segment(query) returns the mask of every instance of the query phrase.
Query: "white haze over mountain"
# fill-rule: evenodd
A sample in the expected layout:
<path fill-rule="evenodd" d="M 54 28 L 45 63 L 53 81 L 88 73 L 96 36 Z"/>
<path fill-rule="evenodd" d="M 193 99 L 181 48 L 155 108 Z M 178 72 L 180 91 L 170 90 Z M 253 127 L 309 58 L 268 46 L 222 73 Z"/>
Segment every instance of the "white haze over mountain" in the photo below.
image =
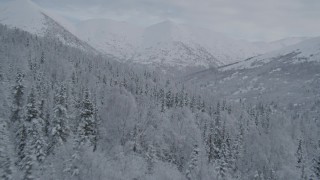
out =
<path fill-rule="evenodd" d="M 44 10 L 30 1 L 26 0 L 10 1 L 8 4 L 3 6 L 0 16 L 3 23 L 11 26 L 21 28 L 35 34 L 43 34 L 48 29 L 45 18 L 47 16 L 53 19 L 74 35 L 91 45 L 102 53 L 114 56 L 122 61 L 136 63 L 159 66 L 178 67 L 190 67 L 194 66 L 203 68 L 216 67 L 236 62 L 273 50 L 277 49 L 300 42 L 307 38 L 295 38 L 285 39 L 269 43 L 253 43 L 242 40 L 238 40 L 232 39 L 214 31 L 182 24 L 178 24 L 171 21 L 167 21 L 144 28 L 140 27 L 124 22 L 119 22 L 107 19 L 93 19 L 84 21 L 74 25 L 61 17 L 51 12 Z M 74 42 L 65 42 L 76 46 Z M 67 41 L 63 38 L 59 37 L 63 41 Z"/>
<path fill-rule="evenodd" d="M 171 20 L 175 22 L 183 22 L 195 26 L 207 28 L 218 32 L 222 32 L 233 38 L 240 39 L 264 41 L 274 41 L 285 37 L 308 36 L 319 36 L 320 29 L 319 20 L 320 1 L 316 0 L 270 0 L 266 1 L 246 0 L 239 1 L 237 0 L 144 0 L 107 0 L 103 1 L 99 0 L 33 0 L 42 6 L 59 13 L 66 17 L 76 20 L 83 20 L 99 18 L 106 18 L 115 20 L 124 21 L 145 26 L 149 26 L 166 20 Z"/>
<path fill-rule="evenodd" d="M 45 36 L 58 39 L 65 44 L 70 46 L 79 48 L 83 50 L 88 50 L 92 51 L 94 50 L 85 43 L 81 41 L 75 36 L 74 31 L 73 25 L 71 24 L 63 18 L 53 13 L 51 13 L 43 9 L 31 1 L 27 0 L 14 0 L 7 3 L 2 4 L 0 10 L 0 23 L 4 24 L 11 27 L 19 28 L 36 35 Z"/>

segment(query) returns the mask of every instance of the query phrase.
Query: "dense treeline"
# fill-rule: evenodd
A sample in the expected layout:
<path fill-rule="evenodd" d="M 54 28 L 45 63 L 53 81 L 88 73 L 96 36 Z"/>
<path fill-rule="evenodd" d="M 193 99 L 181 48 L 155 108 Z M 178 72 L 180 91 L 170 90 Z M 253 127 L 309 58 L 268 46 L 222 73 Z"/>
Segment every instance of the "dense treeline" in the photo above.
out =
<path fill-rule="evenodd" d="M 265 103 L 247 104 L 246 102 L 232 103 L 208 93 L 200 93 L 196 87 L 188 87 L 158 71 L 121 64 L 109 57 L 105 57 L 65 46 L 61 42 L 46 38 L 41 38 L 16 29 L 9 29 L 0 24 L 0 98 L 1 102 L 0 143 L 1 178 L 6 179 L 128 179 L 296 179 L 319 178 L 320 151 L 319 132 L 319 120 L 311 118 L 294 110 L 284 110 L 275 103 Z M 314 113 L 320 112 L 316 100 Z M 305 132 L 311 127 L 313 132 Z"/>

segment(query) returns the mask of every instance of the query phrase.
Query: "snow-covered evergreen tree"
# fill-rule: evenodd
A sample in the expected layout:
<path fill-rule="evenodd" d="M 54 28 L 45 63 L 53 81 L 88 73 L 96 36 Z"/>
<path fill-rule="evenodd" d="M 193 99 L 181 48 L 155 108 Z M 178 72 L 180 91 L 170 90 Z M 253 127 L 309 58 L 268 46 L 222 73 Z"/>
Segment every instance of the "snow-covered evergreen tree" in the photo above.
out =
<path fill-rule="evenodd" d="M 215 115 L 216 115 L 215 118 L 214 130 L 213 133 L 214 133 L 213 138 L 213 158 L 217 160 L 221 158 L 221 154 L 222 144 L 224 137 L 223 130 L 222 126 L 221 121 L 220 103 L 218 101 Z"/>
<path fill-rule="evenodd" d="M 18 73 L 16 79 L 16 83 L 13 87 L 13 93 L 12 91 L 13 98 L 12 113 L 11 118 L 11 122 L 13 123 L 17 122 L 20 123 L 22 119 L 21 118 L 23 117 L 22 113 L 23 113 L 24 89 L 25 89 L 24 85 L 22 83 L 24 75 L 22 73 Z"/>
<path fill-rule="evenodd" d="M 298 144 L 298 145 L 296 153 L 297 163 L 296 167 L 299 169 L 300 173 L 300 179 L 302 180 L 306 179 L 305 159 L 303 149 L 302 139 L 299 139 Z"/>
<path fill-rule="evenodd" d="M 190 108 L 192 112 L 195 112 L 196 104 L 196 100 L 194 96 L 192 96 L 190 104 Z"/>
<path fill-rule="evenodd" d="M 11 128 L 15 137 L 15 147 L 17 155 L 17 163 L 20 163 L 21 161 L 24 157 L 24 150 L 26 143 L 26 129 L 24 125 L 23 113 L 24 111 L 23 107 L 24 95 L 24 91 L 25 87 L 22 83 L 24 75 L 22 73 L 18 73 L 16 79 L 15 83 L 16 83 L 13 87 L 13 91 L 12 96 L 13 94 L 13 100 L 12 111 L 11 120 L 10 125 L 11 123 Z"/>
<path fill-rule="evenodd" d="M 317 152 L 316 150 L 317 154 L 316 157 L 313 158 L 313 164 L 312 169 L 315 176 L 315 178 L 320 179 L 320 141 L 318 142 L 319 144 L 317 148 Z"/>
<path fill-rule="evenodd" d="M 208 162 L 209 164 L 213 162 L 215 157 L 214 137 L 214 126 L 213 122 L 210 122 L 209 133 L 208 132 L 208 137 L 206 141 L 206 148 L 208 156 Z"/>
<path fill-rule="evenodd" d="M 9 136 L 8 126 L 6 122 L 2 119 L 0 117 L 0 179 L 6 180 L 10 180 L 13 179 L 13 175 L 15 172 L 13 171 L 14 167 L 13 159 L 12 158 L 11 154 L 13 149 L 9 148 L 11 147 L 11 143 L 9 139 L 10 134 Z"/>
<path fill-rule="evenodd" d="M 194 145 L 193 151 L 192 151 L 189 163 L 187 165 L 186 174 L 186 178 L 189 180 L 191 180 L 198 179 L 199 167 L 198 168 L 199 164 L 200 152 L 198 145 Z"/>
<path fill-rule="evenodd" d="M 39 111 L 37 106 L 36 99 L 33 87 L 28 97 L 26 108 L 26 115 L 23 127 L 25 130 L 25 146 L 22 152 L 23 158 L 21 163 L 21 167 L 24 172 L 24 179 L 35 179 L 34 174 L 35 170 L 44 160 L 46 156 L 46 151 L 47 145 L 44 139 L 44 131 L 43 133 L 44 126 L 44 122 L 39 116 Z"/>
<path fill-rule="evenodd" d="M 229 139 L 227 138 L 223 139 L 222 139 L 221 143 L 221 147 L 218 152 L 218 158 L 216 159 L 216 163 L 217 179 L 221 180 L 225 179 L 229 179 L 227 177 L 230 169 L 231 169 L 232 157 L 230 146 Z"/>
<path fill-rule="evenodd" d="M 61 86 L 58 92 L 56 93 L 55 98 L 55 106 L 53 110 L 54 111 L 54 115 L 52 121 L 51 138 L 51 145 L 50 143 L 51 148 L 55 148 L 54 147 L 67 141 L 67 138 L 69 134 L 69 129 L 67 108 L 66 106 L 67 100 L 66 93 L 66 89 L 64 85 L 61 85 Z"/>
<path fill-rule="evenodd" d="M 162 89 L 160 89 L 159 96 L 158 94 L 160 101 L 161 105 L 160 103 L 161 107 L 161 112 L 165 112 L 166 108 L 166 104 L 164 90 Z"/>
<path fill-rule="evenodd" d="M 146 155 L 147 163 L 147 172 L 148 174 L 152 174 L 154 170 L 154 167 L 156 159 L 156 152 L 154 146 L 151 144 L 149 144 Z"/>
<path fill-rule="evenodd" d="M 168 92 L 167 90 L 166 97 L 166 106 L 167 108 L 171 108 L 173 105 L 172 94 L 170 89 Z"/>
<path fill-rule="evenodd" d="M 43 133 L 44 127 L 44 120 L 40 118 L 40 114 L 39 110 L 37 106 L 36 98 L 34 94 L 34 90 L 32 89 L 30 94 L 29 95 L 26 107 L 26 121 L 28 126 L 27 131 L 27 138 L 30 144 L 26 144 L 31 146 L 30 147 L 32 152 L 33 150 L 34 156 L 35 156 L 37 161 L 41 163 L 44 159 L 46 155 L 46 151 L 47 145 L 44 139 L 44 131 Z"/>
<path fill-rule="evenodd" d="M 79 127 L 78 125 L 79 142 L 80 144 L 84 143 L 88 143 L 92 146 L 94 147 L 96 143 L 97 137 L 97 127 L 96 122 L 97 124 L 94 114 L 95 112 L 94 107 L 90 99 L 90 94 L 88 90 L 87 89 L 84 93 L 84 97 L 82 101 L 81 107 L 80 118 Z"/>

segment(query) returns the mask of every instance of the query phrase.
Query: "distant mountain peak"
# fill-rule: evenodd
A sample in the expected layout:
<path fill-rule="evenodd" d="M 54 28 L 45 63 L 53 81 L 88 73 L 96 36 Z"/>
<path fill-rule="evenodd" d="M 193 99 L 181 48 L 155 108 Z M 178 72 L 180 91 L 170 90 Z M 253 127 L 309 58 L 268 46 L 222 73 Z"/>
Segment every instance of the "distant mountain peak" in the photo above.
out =
<path fill-rule="evenodd" d="M 170 20 L 166 20 L 162 21 L 158 23 L 156 23 L 150 26 L 165 26 L 169 27 L 178 26 L 179 24 L 174 22 Z"/>
<path fill-rule="evenodd" d="M 40 7 L 32 1 L 28 0 L 15 0 L 5 3 L 1 3 L 0 12 L 0 23 L 12 28 L 18 28 L 36 35 L 40 36 L 44 36 L 52 38 L 59 40 L 66 45 L 79 48 L 85 50 L 94 51 L 92 47 L 78 39 L 66 25 L 66 23 L 60 23 L 57 19 L 64 21 L 62 17 L 57 18 L 58 16 L 48 12 Z"/>
<path fill-rule="evenodd" d="M 306 40 L 302 40 L 305 38 L 301 38 L 296 39 L 298 43 L 292 43 L 292 45 L 282 46 L 284 47 L 266 53 L 259 56 L 254 57 L 226 67 L 221 70 L 240 69 L 251 69 L 255 68 L 260 67 L 271 62 L 276 62 L 281 63 L 285 62 L 287 64 L 296 64 L 308 62 L 320 62 L 320 37 L 315 37 L 313 38 L 306 38 Z M 284 41 L 283 39 L 278 42 Z"/>
<path fill-rule="evenodd" d="M 29 0 L 14 0 L 3 4 L 1 9 L 2 9 L 0 13 L 0 22 L 9 26 L 10 27 L 15 27 L 23 29 L 32 33 L 41 33 L 41 32 L 43 28 L 43 23 L 44 19 L 42 13 L 43 13 L 41 8 L 34 3 Z"/>
<path fill-rule="evenodd" d="M 75 25 L 71 25 L 58 16 L 43 9 L 36 4 L 29 0 L 15 0 L 4 4 L 2 3 L 0 9 L 0 23 L 8 25 L 10 27 L 16 27 L 37 35 L 56 38 L 66 44 L 83 49 L 90 48 L 87 43 L 102 53 L 111 55 L 123 61 L 145 64 L 155 64 L 163 66 L 195 66 L 208 67 L 225 65 L 244 60 L 244 59 L 295 44 L 303 40 L 303 38 L 293 38 L 281 40 L 269 43 L 253 43 L 233 39 L 227 37 L 222 34 L 203 28 L 199 28 L 167 20 L 154 24 L 148 27 L 144 28 L 125 22 L 102 18 L 85 20 Z"/>

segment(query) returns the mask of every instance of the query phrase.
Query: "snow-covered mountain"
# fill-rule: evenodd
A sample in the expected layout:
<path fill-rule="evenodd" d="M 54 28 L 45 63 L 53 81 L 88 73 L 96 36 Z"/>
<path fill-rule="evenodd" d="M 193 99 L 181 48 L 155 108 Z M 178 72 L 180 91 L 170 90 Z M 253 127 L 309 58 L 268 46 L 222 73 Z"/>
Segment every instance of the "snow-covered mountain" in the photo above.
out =
<path fill-rule="evenodd" d="M 281 49 L 289 46 L 294 45 L 306 40 L 310 39 L 310 37 L 290 37 L 286 38 L 270 42 L 254 42 L 254 43 L 257 47 L 257 48 L 261 49 L 261 52 L 269 52 Z"/>
<path fill-rule="evenodd" d="M 210 64 L 215 64 L 219 61 L 203 47 L 200 45 L 193 43 L 189 40 L 192 35 L 184 29 L 170 22 L 165 22 L 154 25 L 144 29 L 124 22 L 119 22 L 107 19 L 94 19 L 82 22 L 76 25 L 77 33 L 78 37 L 85 41 L 103 53 L 113 55 L 124 61 L 128 61 L 133 63 L 172 66 L 207 66 Z"/>
<path fill-rule="evenodd" d="M 261 53 L 252 43 L 230 39 L 219 33 L 214 32 L 210 30 L 193 27 L 174 23 L 170 21 L 166 21 L 144 28 L 140 28 L 130 24 L 122 22 L 117 22 L 110 20 L 96 19 L 82 22 L 77 25 L 77 35 L 85 41 L 102 52 L 107 54 L 111 54 L 123 60 L 137 63 L 176 67 L 195 66 L 209 67 L 212 66 L 218 66 L 241 60 Z"/>
<path fill-rule="evenodd" d="M 241 40 L 237 40 L 229 38 L 220 33 L 215 32 L 211 30 L 175 23 L 170 21 L 166 21 L 144 28 L 138 27 L 128 23 L 115 21 L 106 19 L 94 19 L 79 23 L 76 27 L 78 37 L 87 42 L 101 52 L 113 55 L 124 61 L 141 64 L 169 67 L 193 67 L 195 66 L 208 68 L 209 67 L 218 67 L 236 62 L 271 51 L 276 50 L 294 44 L 299 43 L 307 38 L 290 38 L 268 43 L 262 42 L 256 42 L 254 43 Z"/>
<path fill-rule="evenodd" d="M 1 3 L 0 12 L 0 23 L 7 25 L 9 27 L 15 27 L 40 36 L 44 36 L 60 40 L 64 44 L 73 47 L 79 48 L 83 50 L 90 51 L 94 51 L 94 49 L 84 42 L 80 40 L 72 33 L 73 31 L 72 25 L 62 18 L 41 8 L 30 0 L 14 0 L 7 3 Z"/>
<path fill-rule="evenodd" d="M 142 64 L 162 65 L 169 66 L 198 66 L 196 65 L 207 66 L 210 64 L 218 62 L 207 50 L 199 45 L 192 44 L 188 39 L 192 35 L 187 32 L 183 35 L 181 33 L 184 29 L 180 28 L 172 23 L 168 22 L 161 23 L 144 29 L 124 22 L 118 22 L 106 19 L 95 19 L 82 22 L 76 25 L 77 35 L 84 40 L 103 53 L 113 55 L 124 61 Z"/>
<path fill-rule="evenodd" d="M 101 52 L 115 56 L 122 60 L 126 60 L 131 59 L 134 55 L 136 51 L 137 46 L 140 44 L 141 40 L 142 28 L 123 22 L 119 22 L 107 19 L 93 19 L 91 20 L 87 20 L 79 23 L 75 26 L 77 30 L 76 34 L 80 38 L 88 43 Z"/>
<path fill-rule="evenodd" d="M 1 17 L 1 23 L 4 24 L 8 25 L 10 27 L 16 27 L 27 31 L 34 34 L 38 34 L 43 33 L 45 26 L 45 19 L 39 7 L 30 1 L 24 0 L 25 1 L 19 0 L 15 0 L 17 1 L 10 1 L 7 3 L 2 5 L 0 13 Z"/>
<path fill-rule="evenodd" d="M 183 55 L 190 54 L 190 59 L 194 61 L 197 64 L 205 66 L 213 65 L 214 66 L 218 66 L 240 60 L 249 57 L 253 56 L 257 54 L 257 49 L 250 43 L 243 41 L 235 40 L 227 37 L 222 34 L 206 29 L 185 25 L 176 24 L 169 21 L 165 21 L 165 22 L 157 24 L 147 28 L 145 31 L 144 37 L 145 47 L 154 49 L 157 53 L 158 49 L 167 49 L 171 59 L 181 59 L 188 62 Z M 174 52 L 170 46 L 175 47 L 180 50 L 186 50 L 182 51 Z M 181 55 L 184 58 L 180 58 Z M 161 55 L 158 57 L 162 58 Z"/>
<path fill-rule="evenodd" d="M 285 47 L 279 50 L 274 51 L 239 62 L 221 67 L 217 69 L 214 68 L 193 73 L 185 77 L 185 82 L 201 87 L 205 90 L 215 93 L 219 97 L 223 97 L 234 100 L 247 99 L 253 101 L 277 101 L 283 103 L 294 103 L 300 106 L 307 106 L 310 99 L 316 99 L 320 97 L 319 84 L 320 86 L 320 37 L 307 39 L 297 44 Z"/>
<path fill-rule="evenodd" d="M 276 60 L 284 62 L 293 64 L 307 62 L 320 62 L 320 37 L 315 37 L 317 38 L 309 38 L 306 40 L 296 44 L 289 46 L 285 46 L 285 47 L 278 50 L 272 51 L 259 56 L 254 57 L 226 67 L 222 68 L 222 70 L 237 69 L 245 69 L 258 67 L 268 63 Z"/>
<path fill-rule="evenodd" d="M 0 14 L 0 23 L 8 25 L 10 27 L 16 27 L 40 36 L 45 36 L 57 39 L 67 45 L 85 50 L 95 51 L 93 48 L 104 54 L 111 55 L 124 62 L 149 65 L 160 67 L 171 67 L 175 68 L 194 67 L 201 67 L 203 68 L 216 67 L 234 63 L 239 61 L 300 42 L 306 38 L 295 38 L 285 39 L 269 43 L 253 43 L 245 41 L 232 39 L 211 30 L 185 25 L 175 23 L 170 21 L 166 21 L 144 28 L 133 25 L 125 22 L 121 22 L 105 19 L 97 19 L 87 20 L 74 25 L 61 17 L 55 14 L 41 8 L 29 0 L 15 0 L 5 4 L 1 3 Z"/>
<path fill-rule="evenodd" d="M 138 51 L 139 53 L 134 57 L 134 62 L 138 63 L 164 65 L 176 67 L 195 66 L 204 66 L 202 67 L 217 66 L 223 64 L 217 56 L 212 51 L 210 52 L 208 48 L 203 43 L 199 43 L 195 33 L 192 29 L 184 25 L 179 25 L 174 23 L 170 21 L 164 21 L 166 22 L 159 23 L 146 28 L 143 33 L 142 39 L 142 43 Z"/>

